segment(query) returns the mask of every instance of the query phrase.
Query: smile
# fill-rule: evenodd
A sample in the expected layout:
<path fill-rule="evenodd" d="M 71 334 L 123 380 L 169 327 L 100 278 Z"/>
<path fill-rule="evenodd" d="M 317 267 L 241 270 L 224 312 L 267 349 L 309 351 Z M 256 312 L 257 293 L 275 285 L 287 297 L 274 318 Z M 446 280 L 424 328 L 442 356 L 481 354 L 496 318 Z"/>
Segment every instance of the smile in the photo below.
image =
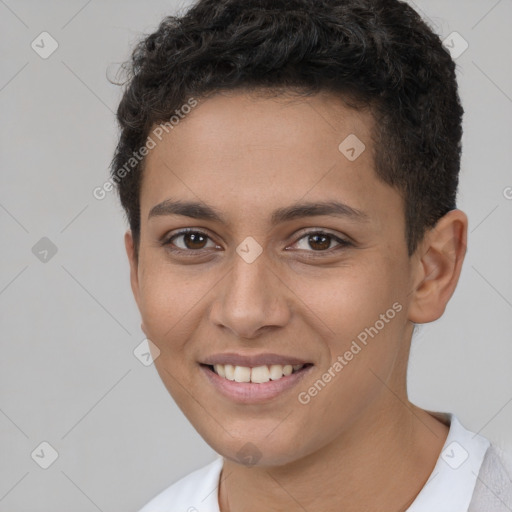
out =
<path fill-rule="evenodd" d="M 283 365 L 277 364 L 252 367 L 241 366 L 226 364 L 210 365 L 210 369 L 223 378 L 240 383 L 245 382 L 250 382 L 259 384 L 271 381 L 276 381 L 298 371 L 305 366 L 305 364 L 291 365 Z"/>
<path fill-rule="evenodd" d="M 269 401 L 280 396 L 284 396 L 284 392 L 293 388 L 313 369 L 314 365 L 310 363 L 290 365 L 275 364 L 254 366 L 253 367 L 217 363 L 212 365 L 204 364 L 199 365 L 202 373 L 217 392 L 234 402 L 245 404 L 257 404 Z"/>

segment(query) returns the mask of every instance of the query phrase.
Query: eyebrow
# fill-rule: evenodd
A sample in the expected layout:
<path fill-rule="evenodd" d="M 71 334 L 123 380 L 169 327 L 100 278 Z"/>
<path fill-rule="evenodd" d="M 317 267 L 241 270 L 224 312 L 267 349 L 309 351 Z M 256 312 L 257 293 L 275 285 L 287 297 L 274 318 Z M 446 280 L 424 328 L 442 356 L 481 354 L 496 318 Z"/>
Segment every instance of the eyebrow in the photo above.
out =
<path fill-rule="evenodd" d="M 325 202 L 306 202 L 276 209 L 272 214 L 270 223 L 274 226 L 278 224 L 300 218 L 326 215 L 331 216 L 343 217 L 362 222 L 369 221 L 369 216 L 364 212 L 338 201 L 329 201 Z M 176 215 L 184 216 L 196 219 L 215 221 L 225 225 L 228 224 L 225 218 L 217 209 L 202 203 L 190 201 L 175 201 L 168 199 L 153 207 L 149 212 L 148 219 L 159 216 Z"/>

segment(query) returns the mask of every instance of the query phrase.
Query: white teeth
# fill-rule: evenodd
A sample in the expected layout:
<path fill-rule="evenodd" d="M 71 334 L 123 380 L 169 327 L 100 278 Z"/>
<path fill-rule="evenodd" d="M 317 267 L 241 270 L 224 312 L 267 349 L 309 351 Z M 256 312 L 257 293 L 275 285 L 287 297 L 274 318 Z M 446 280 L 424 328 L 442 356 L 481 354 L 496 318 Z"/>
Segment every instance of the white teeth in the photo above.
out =
<path fill-rule="evenodd" d="M 254 383 L 264 383 L 269 381 L 270 377 L 270 373 L 268 368 L 265 364 L 265 366 L 261 366 L 252 368 L 251 373 L 251 381 Z"/>
<path fill-rule="evenodd" d="M 237 366 L 235 366 L 234 375 L 236 383 L 237 382 L 250 382 L 251 380 L 251 369 L 247 367 Z"/>
<path fill-rule="evenodd" d="M 280 379 L 283 375 L 283 366 L 281 365 L 270 365 L 269 370 L 270 375 L 269 376 L 271 380 L 276 380 Z"/>
<path fill-rule="evenodd" d="M 232 381 L 241 382 L 264 383 L 281 379 L 283 376 L 287 376 L 301 369 L 304 365 L 300 364 L 296 365 L 264 365 L 252 368 L 248 367 L 229 365 L 215 364 L 213 366 L 215 373 L 222 377 Z"/>
<path fill-rule="evenodd" d="M 229 380 L 234 380 L 235 378 L 234 373 L 235 367 L 231 365 L 227 364 L 225 365 L 224 366 L 225 378 Z M 223 365 L 219 365 L 217 366 L 221 366 Z"/>
<path fill-rule="evenodd" d="M 218 364 L 214 365 L 215 372 L 222 377 L 226 377 L 224 365 L 223 365 Z"/>

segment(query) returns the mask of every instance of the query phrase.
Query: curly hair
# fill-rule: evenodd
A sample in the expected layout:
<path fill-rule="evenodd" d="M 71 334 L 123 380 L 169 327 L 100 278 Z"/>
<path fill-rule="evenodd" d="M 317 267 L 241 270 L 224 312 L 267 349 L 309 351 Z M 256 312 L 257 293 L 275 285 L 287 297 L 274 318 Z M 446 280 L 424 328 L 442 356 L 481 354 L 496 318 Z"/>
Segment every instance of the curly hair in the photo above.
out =
<path fill-rule="evenodd" d="M 140 193 L 144 159 L 136 160 L 130 172 L 123 172 L 120 180 L 118 172 L 146 142 L 152 126 L 167 120 L 192 97 L 201 98 L 222 90 L 266 91 L 270 93 L 308 95 L 329 90 L 353 108 L 368 108 L 375 122 L 373 132 L 375 170 L 379 179 L 397 189 L 403 199 L 408 253 L 412 255 L 428 228 L 432 228 L 443 215 L 455 208 L 460 164 L 463 110 L 458 94 L 454 62 L 438 36 L 407 3 L 397 0 L 199 0 L 181 16 L 166 16 L 156 30 L 137 43 L 129 60 L 122 65 L 127 74 L 124 93 L 117 110 L 120 136 L 110 168 L 134 238 L 137 254 L 140 235 Z"/>

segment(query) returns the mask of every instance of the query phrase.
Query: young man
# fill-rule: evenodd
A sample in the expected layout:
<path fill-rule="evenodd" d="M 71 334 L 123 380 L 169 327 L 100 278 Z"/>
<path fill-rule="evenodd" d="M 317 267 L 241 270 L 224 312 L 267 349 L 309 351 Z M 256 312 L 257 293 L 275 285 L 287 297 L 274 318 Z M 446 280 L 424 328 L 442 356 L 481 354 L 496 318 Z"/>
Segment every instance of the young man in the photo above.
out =
<path fill-rule="evenodd" d="M 407 4 L 394 0 L 201 0 L 181 18 L 169 17 L 133 51 L 129 82 L 117 113 L 122 132 L 112 164 L 112 181 L 116 183 L 131 227 L 124 237 L 131 268 L 131 284 L 160 377 L 186 417 L 220 457 L 166 489 L 143 508 L 143 512 L 198 510 L 202 512 L 311 511 L 461 512 L 512 510 L 512 487 L 503 456 L 488 440 L 465 429 L 454 415 L 424 411 L 407 400 L 406 367 L 415 324 L 438 320 L 457 286 L 467 241 L 467 217 L 455 204 L 460 160 L 463 110 L 458 97 L 454 63 L 436 35 Z"/>

